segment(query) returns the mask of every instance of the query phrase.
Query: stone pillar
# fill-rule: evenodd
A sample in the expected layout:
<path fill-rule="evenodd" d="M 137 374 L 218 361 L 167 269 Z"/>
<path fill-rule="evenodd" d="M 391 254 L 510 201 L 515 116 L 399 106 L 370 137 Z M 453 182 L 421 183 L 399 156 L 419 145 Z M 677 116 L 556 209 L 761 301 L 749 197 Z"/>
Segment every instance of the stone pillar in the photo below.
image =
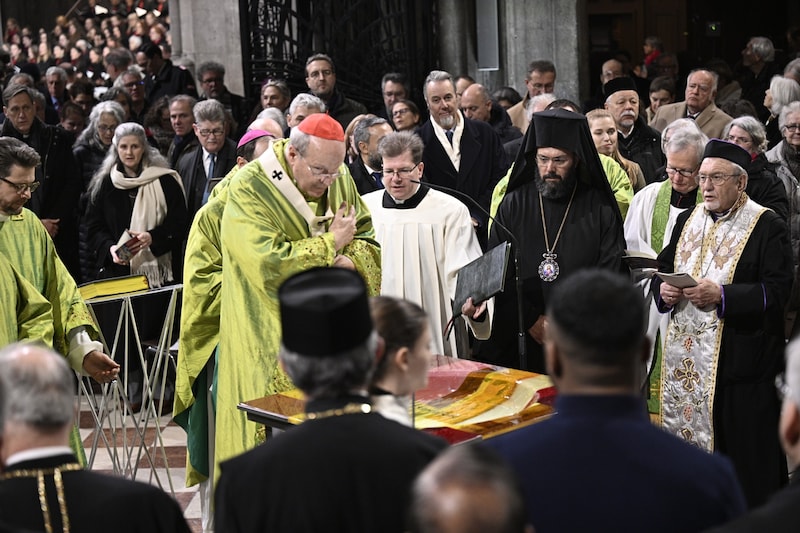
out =
<path fill-rule="evenodd" d="M 548 59 L 554 62 L 557 72 L 555 95 L 567 98 L 579 103 L 588 97 L 588 39 L 585 0 L 498 0 L 499 31 L 501 62 L 499 71 L 478 72 L 475 49 L 474 5 L 472 1 L 440 0 L 440 43 L 443 68 L 455 75 L 465 71 L 491 89 L 506 85 L 516 88 L 524 97 L 525 87 L 524 82 L 529 61 L 539 59 Z"/>
<path fill-rule="evenodd" d="M 217 0 L 170 0 L 170 11 L 172 23 L 173 49 L 176 55 L 175 64 L 190 63 L 193 67 L 193 75 L 197 65 L 205 61 L 216 61 L 224 65 L 226 69 L 225 83 L 230 91 L 237 94 L 244 94 L 244 85 L 242 63 L 242 54 L 240 34 L 239 5 L 238 1 L 232 0 L 224 2 Z M 199 92 L 201 87 L 197 79 Z"/>

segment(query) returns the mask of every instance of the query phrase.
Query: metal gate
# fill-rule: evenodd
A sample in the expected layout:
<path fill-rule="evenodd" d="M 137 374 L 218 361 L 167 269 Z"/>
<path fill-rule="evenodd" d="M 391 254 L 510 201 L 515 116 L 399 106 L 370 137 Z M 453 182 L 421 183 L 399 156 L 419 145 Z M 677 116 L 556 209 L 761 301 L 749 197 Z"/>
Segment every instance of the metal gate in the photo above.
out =
<path fill-rule="evenodd" d="M 404 72 L 409 78 L 415 100 L 420 101 L 421 86 L 427 73 L 438 66 L 437 34 L 438 30 L 437 2 L 433 0 L 290 0 L 284 1 L 240 0 L 241 27 L 244 77 L 248 96 L 258 95 L 261 83 L 268 78 L 281 78 L 287 80 L 294 94 L 306 91 L 304 66 L 306 58 L 315 53 L 325 53 L 334 60 L 337 73 L 337 86 L 349 97 L 364 103 L 371 110 L 381 105 L 380 79 L 386 72 Z"/>

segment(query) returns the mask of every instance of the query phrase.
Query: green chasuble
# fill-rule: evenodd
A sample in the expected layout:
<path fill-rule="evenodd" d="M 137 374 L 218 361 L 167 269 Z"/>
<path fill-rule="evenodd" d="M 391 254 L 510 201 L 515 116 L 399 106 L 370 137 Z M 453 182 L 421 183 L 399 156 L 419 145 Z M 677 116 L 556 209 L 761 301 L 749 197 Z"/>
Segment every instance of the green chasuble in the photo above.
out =
<path fill-rule="evenodd" d="M 295 273 L 314 267 L 333 265 L 336 253 L 333 233 L 327 232 L 311 238 L 307 222 L 275 187 L 264 171 L 259 160 L 242 168 L 228 188 L 228 200 L 222 219 L 223 284 L 221 303 L 220 344 L 217 370 L 218 374 L 215 456 L 216 464 L 258 445 L 256 424 L 246 421 L 245 415 L 235 407 L 239 403 L 291 388 L 291 382 L 279 368 L 277 358 L 281 331 L 277 291 L 282 282 Z M 354 240 L 342 249 L 341 254 L 351 259 L 364 279 L 370 295 L 378 295 L 380 290 L 380 251 L 369 212 L 359 195 L 345 164 L 339 168 L 344 175 L 333 182 L 325 196 L 318 200 L 306 199 L 315 215 L 324 215 L 328 206 L 335 212 L 343 202 L 355 207 L 357 228 Z M 284 158 L 286 139 L 273 143 L 272 151 L 283 169 L 284 179 L 293 179 Z M 314 334 L 314 323 L 308 323 L 309 336 Z M 269 150 L 260 158 L 271 157 Z"/>
<path fill-rule="evenodd" d="M 99 337 L 96 327 L 87 307 L 78 290 L 77 285 L 56 253 L 53 242 L 39 219 L 28 209 L 23 208 L 22 212 L 0 222 L 0 253 L 4 254 L 21 275 L 50 302 L 52 308 L 53 330 L 52 346 L 58 352 L 66 356 L 72 368 L 82 373 L 83 354 L 70 354 L 68 335 L 74 328 L 83 327 L 94 340 Z M 85 455 L 75 428 L 70 442 L 81 462 L 85 465 Z"/>
<path fill-rule="evenodd" d="M 34 342 L 40 342 L 49 346 L 53 337 L 53 327 L 51 306 L 37 290 L 17 272 L 4 255 L 0 255 L 0 316 L 0 347 L 17 341 Z"/>
<path fill-rule="evenodd" d="M 173 414 L 175 420 L 187 433 L 186 485 L 191 486 L 201 482 L 209 477 L 208 451 L 209 447 L 207 396 L 208 392 L 209 362 L 217 347 L 219 340 L 220 310 L 222 278 L 222 254 L 220 238 L 220 229 L 222 217 L 227 198 L 227 187 L 239 169 L 235 167 L 213 189 L 210 199 L 196 214 L 189 233 L 185 254 L 179 351 L 177 362 L 176 387 Z"/>

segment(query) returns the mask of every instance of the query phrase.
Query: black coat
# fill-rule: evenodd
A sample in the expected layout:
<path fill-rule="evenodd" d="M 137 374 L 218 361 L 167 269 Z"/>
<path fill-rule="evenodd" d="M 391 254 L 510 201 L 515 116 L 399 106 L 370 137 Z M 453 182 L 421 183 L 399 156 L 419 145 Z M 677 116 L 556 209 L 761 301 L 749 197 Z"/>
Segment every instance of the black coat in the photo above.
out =
<path fill-rule="evenodd" d="M 115 264 L 110 253 L 110 247 L 116 244 L 125 230 L 130 228 L 133 202 L 129 194 L 136 189 L 126 190 L 118 189 L 112 184 L 110 176 L 106 177 L 96 198 L 89 203 L 86 215 L 86 222 L 89 238 L 89 246 L 96 254 L 92 279 L 116 277 L 130 274 L 130 266 Z M 167 216 L 161 225 L 147 230 L 153 239 L 150 249 L 156 257 L 172 251 L 172 266 L 174 280 L 179 282 L 182 264 L 181 245 L 189 226 L 184 196 L 180 186 L 172 176 L 163 176 L 159 178 L 167 203 Z"/>
<path fill-rule="evenodd" d="M 488 212 L 490 206 L 492 193 L 495 186 L 508 170 L 509 164 L 498 135 L 488 123 L 467 119 L 462 114 L 460 118 L 464 123 L 464 129 L 461 139 L 461 156 L 460 167 L 457 171 L 435 134 L 430 120 L 416 130 L 425 144 L 423 155 L 425 181 L 451 188 L 467 195 Z M 486 238 L 486 225 L 487 215 L 476 207 L 465 202 L 472 217 L 480 222 L 479 233 L 484 243 Z M 463 202 L 463 198 L 453 196 Z"/>
<path fill-rule="evenodd" d="M 714 530 L 709 531 L 709 533 L 795 533 L 800 525 L 800 481 L 795 477 L 790 485 L 779 492 L 764 505 L 754 510 L 742 517 Z"/>
<path fill-rule="evenodd" d="M 359 157 L 352 163 L 348 164 L 349 169 L 360 196 L 376 190 L 383 188 L 378 186 L 372 176 L 367 169 L 360 157 Z"/>
<path fill-rule="evenodd" d="M 41 185 L 32 195 L 26 206 L 41 219 L 60 219 L 58 233 L 54 239 L 57 252 L 69 271 L 77 280 L 80 276 L 78 246 L 78 230 L 79 198 L 81 190 L 81 177 L 73 156 L 72 147 L 75 139 L 72 133 L 57 127 L 46 125 L 35 118 L 29 136 L 25 137 L 13 127 L 10 120 L 6 120 L 0 130 L 0 135 L 13 137 L 24 142 L 36 150 L 42 160 L 41 165 L 36 168 L 36 179 Z"/>
<path fill-rule="evenodd" d="M 203 158 L 205 153 L 199 144 L 193 151 L 182 157 L 178 163 L 177 170 L 183 181 L 188 211 L 189 221 L 193 220 L 194 216 L 201 206 L 207 182 L 206 173 Z M 223 178 L 236 164 L 236 146 L 230 139 L 226 139 L 224 145 L 217 155 L 214 174 L 214 178 Z"/>
<path fill-rule="evenodd" d="M 265 531 L 307 533 L 324 531 L 328 533 L 399 533 L 405 530 L 404 521 L 410 498 L 411 485 L 416 476 L 446 445 L 444 441 L 393 421 L 373 412 L 368 414 L 349 414 L 308 421 L 250 451 L 223 463 L 216 493 L 216 530 L 227 533 Z M 347 401 L 317 401 L 308 404 L 311 411 L 341 408 Z"/>
<path fill-rule="evenodd" d="M 97 256 L 96 252 L 89 244 L 89 232 L 85 220 L 85 216 L 88 205 L 88 187 L 94 174 L 101 166 L 108 149 L 102 148 L 98 143 L 90 142 L 89 143 L 76 145 L 73 151 L 75 159 L 82 177 L 82 189 L 79 204 L 79 229 L 78 240 L 81 282 L 89 281 L 96 278 L 96 270 Z"/>
<path fill-rule="evenodd" d="M 762 214 L 752 231 L 737 263 L 731 284 L 724 286 L 724 328 L 720 345 L 713 413 L 715 450 L 725 454 L 732 460 L 750 506 L 760 505 L 784 484 L 787 478 L 785 457 L 779 444 L 777 432 L 780 404 L 774 388 L 774 377 L 784 369 L 784 310 L 793 282 L 793 263 L 787 223 L 779 215 L 769 210 Z M 658 256 L 661 270 L 672 272 L 680 234 L 693 210 L 689 209 L 679 215 L 670 242 Z M 661 279 L 654 277 L 650 288 L 654 295 L 659 295 Z M 705 209 L 701 203 L 695 209 Z"/>
<path fill-rule="evenodd" d="M 642 170 L 647 184 L 659 181 L 658 169 L 666 164 L 666 158 L 661 149 L 661 137 L 659 132 L 647 125 L 642 117 L 638 117 L 632 133 L 627 139 L 618 134 L 618 144 L 620 153 L 626 158 L 639 164 Z"/>
<path fill-rule="evenodd" d="M 522 132 L 513 124 L 506 110 L 496 102 L 492 101 L 492 105 L 489 123 L 494 128 L 503 144 L 523 136 Z M 513 159 L 508 160 L 513 162 Z"/>
<path fill-rule="evenodd" d="M 785 189 L 775 170 L 776 164 L 768 161 L 763 153 L 757 156 L 751 163 L 748 169 L 748 181 L 746 192 L 752 200 L 775 211 L 785 221 L 789 222 L 789 205 Z"/>
<path fill-rule="evenodd" d="M 117 533 L 136 533 L 145 531 L 155 533 L 189 533 L 189 529 L 178 503 L 161 489 L 152 485 L 85 470 L 62 472 L 66 508 L 70 522 L 70 531 L 88 533 L 113 531 Z M 44 531 L 43 517 L 39 502 L 36 477 L 6 479 L 0 482 L 0 522 L 16 527 L 39 531 Z M 19 463 L 9 468 L 9 472 L 30 469 L 45 469 L 76 461 L 75 457 L 69 454 Z M 62 531 L 61 514 L 52 475 L 44 477 L 50 518 L 54 531 Z"/>
<path fill-rule="evenodd" d="M 147 76 L 145 80 L 145 97 L 148 102 L 155 102 L 160 98 L 164 96 L 174 96 L 180 94 L 186 94 L 196 98 L 198 97 L 195 83 L 190 72 L 186 69 L 182 67 L 174 66 L 170 60 L 165 60 L 161 70 L 155 76 Z"/>

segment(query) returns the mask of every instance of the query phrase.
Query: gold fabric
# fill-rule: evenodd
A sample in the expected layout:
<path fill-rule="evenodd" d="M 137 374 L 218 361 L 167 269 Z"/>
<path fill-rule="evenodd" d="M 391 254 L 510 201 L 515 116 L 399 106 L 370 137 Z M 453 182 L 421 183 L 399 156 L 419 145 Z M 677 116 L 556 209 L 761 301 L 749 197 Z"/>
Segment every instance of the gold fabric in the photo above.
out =
<path fill-rule="evenodd" d="M 258 443 L 256 424 L 246 422 L 245 414 L 237 409 L 237 403 L 293 388 L 289 378 L 279 369 L 277 359 L 281 331 L 277 291 L 282 282 L 295 273 L 315 267 L 332 266 L 336 253 L 333 234 L 329 232 L 317 237 L 310 237 L 307 222 L 269 181 L 260 162 L 256 161 L 242 168 L 228 188 L 228 201 L 222 218 L 221 237 L 224 269 L 221 309 L 215 449 L 216 464 L 250 449 Z M 339 168 L 344 175 L 333 182 L 323 199 L 308 203 L 316 215 L 323 216 L 329 205 L 334 208 L 344 202 L 356 208 L 356 238 L 341 250 L 341 254 L 351 259 L 364 279 L 370 295 L 378 295 L 380 288 L 380 252 L 369 212 L 360 197 L 345 164 Z M 294 179 L 283 155 L 287 140 L 279 140 L 262 157 L 276 157 L 289 178 Z M 309 334 L 313 335 L 313 324 L 309 324 Z"/>

